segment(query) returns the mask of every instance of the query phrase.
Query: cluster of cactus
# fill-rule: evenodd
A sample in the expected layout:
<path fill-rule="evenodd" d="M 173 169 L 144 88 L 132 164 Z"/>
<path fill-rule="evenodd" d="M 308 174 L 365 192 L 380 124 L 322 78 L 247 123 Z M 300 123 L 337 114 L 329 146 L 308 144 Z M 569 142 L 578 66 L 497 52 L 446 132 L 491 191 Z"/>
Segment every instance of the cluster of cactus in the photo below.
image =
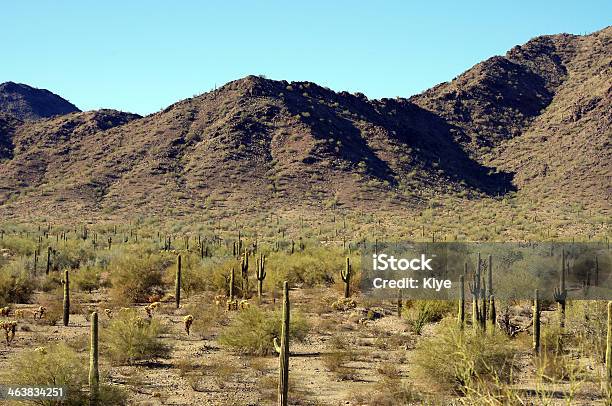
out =
<path fill-rule="evenodd" d="M 258 291 L 258 299 L 261 303 L 262 300 L 263 292 L 263 283 L 266 277 L 265 264 L 265 256 L 262 254 L 260 254 L 260 258 L 257 261 L 257 269 Z"/>
<path fill-rule="evenodd" d="M 482 274 L 482 270 L 484 266 L 480 253 L 478 253 L 477 261 L 472 283 L 468 284 L 472 297 L 472 324 L 475 328 L 479 326 L 485 330 L 488 319 L 495 328 L 496 317 L 495 300 L 493 294 L 493 281 L 492 256 L 488 255 L 488 264 L 486 265 L 487 275 L 487 282 Z M 462 299 L 460 313 L 463 311 L 465 298 Z M 464 273 L 467 273 L 467 265 L 466 263 Z M 460 321 L 462 324 L 464 316 Z M 463 295 L 463 285 L 461 294 Z"/>
<path fill-rule="evenodd" d="M 341 270 L 340 274 L 341 278 L 345 285 L 344 292 L 344 297 L 349 299 L 350 295 L 350 286 L 352 270 L 349 256 L 348 258 L 347 256 L 346 261 L 345 269 Z"/>
<path fill-rule="evenodd" d="M 283 296 L 282 319 L 280 345 L 275 336 L 274 341 L 274 346 L 276 351 L 279 355 L 279 372 L 278 395 L 278 400 L 277 404 L 280 406 L 287 406 L 288 402 L 289 372 L 289 360 L 290 352 L 289 348 L 290 314 L 290 307 L 288 281 L 284 281 L 283 288 Z"/>
<path fill-rule="evenodd" d="M 0 321 L 0 329 L 4 330 L 5 335 L 6 343 L 9 347 L 14 338 L 16 333 L 17 326 L 17 322 L 15 321 Z"/>

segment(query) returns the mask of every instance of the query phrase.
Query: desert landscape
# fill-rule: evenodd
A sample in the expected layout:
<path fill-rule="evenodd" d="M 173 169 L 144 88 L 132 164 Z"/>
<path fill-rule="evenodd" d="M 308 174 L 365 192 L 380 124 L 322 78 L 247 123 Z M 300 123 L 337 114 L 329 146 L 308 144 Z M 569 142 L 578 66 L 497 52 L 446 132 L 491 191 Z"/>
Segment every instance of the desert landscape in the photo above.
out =
<path fill-rule="evenodd" d="M 281 81 L 250 75 L 145 116 L 108 109 L 83 112 L 56 93 L 13 82 L 0 83 L 0 380 L 3 385 L 65 387 L 67 398 L 11 401 L 7 404 L 74 405 L 609 405 L 612 398 L 612 309 L 607 300 L 580 300 L 583 289 L 611 286 L 609 281 L 585 279 L 579 287 L 564 280 L 577 264 L 566 254 L 550 271 L 560 275 L 558 286 L 531 299 L 494 299 L 502 276 L 495 272 L 499 257 L 471 256 L 465 272 L 464 300 L 413 300 L 408 294 L 380 301 L 360 289 L 363 256 L 384 242 L 497 242 L 594 244 L 601 253 L 592 259 L 592 272 L 610 273 L 610 208 L 612 165 L 612 27 L 587 35 L 542 35 L 480 63 L 455 78 L 409 98 L 369 99 L 362 93 L 337 92 L 314 83 Z M 474 287 L 490 273 L 489 289 Z"/>

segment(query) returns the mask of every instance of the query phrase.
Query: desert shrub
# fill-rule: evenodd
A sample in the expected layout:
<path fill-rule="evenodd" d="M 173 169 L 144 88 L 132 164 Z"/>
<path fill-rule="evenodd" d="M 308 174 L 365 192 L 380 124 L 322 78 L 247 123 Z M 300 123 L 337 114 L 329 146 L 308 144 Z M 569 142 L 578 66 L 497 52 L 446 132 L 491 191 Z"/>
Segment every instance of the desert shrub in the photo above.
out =
<path fill-rule="evenodd" d="M 36 249 L 36 242 L 33 240 L 22 236 L 14 235 L 10 235 L 6 234 L 3 239 L 0 239 L 0 248 L 7 249 L 12 253 L 18 255 L 32 255 Z"/>
<path fill-rule="evenodd" d="M 48 275 L 43 275 L 38 278 L 37 285 L 38 289 L 44 292 L 50 292 L 57 289 L 62 286 L 61 280 L 62 278 L 60 274 L 55 272 Z"/>
<path fill-rule="evenodd" d="M 253 355 L 266 355 L 274 352 L 273 339 L 280 336 L 281 324 L 281 311 L 265 311 L 253 306 L 240 311 L 235 318 L 221 333 L 219 337 L 219 341 L 222 345 L 226 346 L 239 353 Z M 310 327 L 303 317 L 297 312 L 292 312 L 290 320 L 290 337 L 298 341 L 303 341 L 308 333 Z"/>
<path fill-rule="evenodd" d="M 210 335 L 212 328 L 216 325 L 226 324 L 227 318 L 227 313 L 221 307 L 208 303 L 200 302 L 187 306 L 185 310 L 185 314 L 190 314 L 195 318 L 191 327 L 191 332 L 203 338 Z"/>
<path fill-rule="evenodd" d="M 604 361 L 604 357 L 606 345 L 607 325 L 607 302 L 603 301 L 594 301 L 578 300 L 569 302 L 566 311 L 566 330 L 569 334 L 565 335 L 569 345 L 575 345 L 580 353 L 584 356 L 591 357 L 595 354 L 599 361 Z"/>
<path fill-rule="evenodd" d="M 442 389 L 451 389 L 462 393 L 466 393 L 467 388 L 485 381 L 496 381 L 507 382 L 511 380 L 516 366 L 517 349 L 506 335 L 500 334 L 484 334 L 480 331 L 468 330 L 460 330 L 452 319 L 440 324 L 434 336 L 420 342 L 415 349 L 414 363 L 416 367 L 416 375 L 427 381 L 428 386 L 436 386 Z"/>
<path fill-rule="evenodd" d="M 423 328 L 429 323 L 437 322 L 455 309 L 454 303 L 450 301 L 434 300 L 418 300 L 416 301 L 408 301 L 402 315 L 406 318 L 413 332 L 420 334 Z"/>
<path fill-rule="evenodd" d="M 15 357 L 2 374 L 2 383 L 24 386 L 61 386 L 66 388 L 66 398 L 61 401 L 53 400 L 25 401 L 26 404 L 50 405 L 67 405 L 79 406 L 88 403 L 88 393 L 85 389 L 88 382 L 87 360 L 81 357 L 73 350 L 65 344 L 61 343 L 37 349 L 26 350 Z M 107 385 L 100 385 L 99 405 L 121 405 L 126 404 L 126 394 L 118 388 Z"/>
<path fill-rule="evenodd" d="M 79 290 L 83 291 L 90 292 L 100 287 L 100 283 L 101 271 L 95 267 L 87 265 L 82 267 L 75 272 L 71 272 L 71 281 Z"/>
<path fill-rule="evenodd" d="M 163 277 L 165 269 L 172 263 L 174 259 L 168 256 L 164 256 L 145 251 L 140 253 L 134 247 L 134 251 L 130 251 L 113 258 L 110 265 L 110 273 L 111 286 L 110 294 L 113 300 L 118 303 L 124 303 L 142 302 L 146 301 L 147 297 L 162 290 L 164 286 Z"/>
<path fill-rule="evenodd" d="M 428 403 L 423 403 L 423 396 L 415 390 L 410 384 L 405 382 L 398 378 L 394 378 L 382 377 L 378 382 L 373 385 L 366 391 L 360 391 L 351 395 L 352 404 L 362 404 L 382 406 L 408 405 L 417 404 L 430 404 Z"/>
<path fill-rule="evenodd" d="M 33 279 L 26 269 L 26 262 L 25 258 L 20 258 L 10 262 L 0 269 L 0 305 L 4 306 L 10 303 L 28 303 L 32 297 L 35 287 L 35 283 Z"/>
<path fill-rule="evenodd" d="M 46 310 L 43 319 L 37 319 L 35 323 L 50 325 L 54 325 L 63 318 L 63 300 L 62 293 L 58 291 L 54 294 L 46 295 L 39 300 L 39 304 L 47 309 Z"/>
<path fill-rule="evenodd" d="M 326 370 L 333 373 L 337 380 L 343 381 L 348 380 L 355 380 L 357 376 L 356 368 L 352 367 L 348 365 L 355 357 L 354 353 L 350 350 L 334 350 L 334 351 L 327 353 L 322 356 L 322 362 Z"/>
<path fill-rule="evenodd" d="M 319 285 L 332 283 L 340 278 L 339 273 L 345 264 L 345 255 L 341 249 L 337 248 L 333 248 L 313 247 L 304 252 L 296 252 L 292 255 L 284 252 L 271 253 L 267 259 L 267 266 L 270 271 L 266 280 L 269 286 L 281 287 L 283 281 L 287 280 L 293 285 L 298 284 L 302 284 L 306 287 L 311 287 Z M 359 268 L 356 258 L 352 269 L 356 272 Z"/>
<path fill-rule="evenodd" d="M 207 258 L 201 259 L 197 256 L 192 255 L 187 257 L 183 260 L 182 281 L 182 287 L 184 292 L 188 295 L 195 293 L 206 291 L 212 291 L 220 293 L 227 293 L 228 287 L 230 270 L 233 266 L 235 270 L 235 276 L 236 290 L 239 286 L 240 277 L 239 262 L 232 258 Z M 172 280 L 173 284 L 175 267 L 174 266 L 169 269 L 167 278 Z"/>
<path fill-rule="evenodd" d="M 160 334 L 164 333 L 167 329 L 156 319 L 147 319 L 140 317 L 136 309 L 122 309 L 113 317 L 108 326 L 103 332 L 103 343 L 112 361 L 117 364 L 132 364 L 137 361 L 142 360 L 148 360 L 156 358 L 165 358 L 169 356 L 170 348 L 159 339 Z"/>

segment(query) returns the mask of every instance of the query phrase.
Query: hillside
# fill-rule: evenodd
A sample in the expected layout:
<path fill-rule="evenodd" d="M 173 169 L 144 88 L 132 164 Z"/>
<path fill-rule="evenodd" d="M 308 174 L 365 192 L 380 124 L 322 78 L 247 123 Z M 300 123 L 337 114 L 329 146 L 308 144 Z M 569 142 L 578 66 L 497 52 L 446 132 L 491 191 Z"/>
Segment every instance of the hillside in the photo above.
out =
<path fill-rule="evenodd" d="M 467 199 L 495 197 L 517 189 L 520 196 L 563 204 L 571 202 L 608 211 L 610 192 L 610 156 L 612 27 L 587 36 L 558 35 L 539 37 L 479 64 L 453 80 L 408 99 L 369 100 L 363 94 L 332 91 L 312 83 L 278 81 L 252 76 L 234 81 L 214 91 L 173 104 L 161 112 L 144 117 L 109 110 L 61 115 L 33 122 L 9 116 L 0 117 L 0 212 L 17 217 L 69 212 L 88 216 L 102 213 L 126 216 L 135 214 L 193 213 L 208 209 L 238 212 L 253 209 L 329 208 L 333 206 L 363 210 L 417 210 L 426 206 L 430 199 L 451 196 Z"/>
<path fill-rule="evenodd" d="M 21 120 L 34 120 L 81 111 L 76 106 L 57 95 L 47 90 L 34 88 L 30 86 L 11 82 L 0 83 L 0 113 L 4 113 L 12 115 Z"/>

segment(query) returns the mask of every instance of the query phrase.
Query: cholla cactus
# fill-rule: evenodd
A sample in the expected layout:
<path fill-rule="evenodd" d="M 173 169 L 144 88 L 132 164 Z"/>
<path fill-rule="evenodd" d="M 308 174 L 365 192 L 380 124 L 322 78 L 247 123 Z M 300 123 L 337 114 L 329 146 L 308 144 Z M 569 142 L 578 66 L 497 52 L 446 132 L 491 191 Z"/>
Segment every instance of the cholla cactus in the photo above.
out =
<path fill-rule="evenodd" d="M 16 331 L 17 323 L 16 321 L 0 321 L 0 329 L 4 330 L 7 346 L 10 346 L 11 343 L 14 339 Z"/>
<path fill-rule="evenodd" d="M 39 306 L 37 310 L 34 313 L 34 319 L 38 318 L 41 319 L 43 318 L 45 313 L 47 309 L 43 306 Z"/>
<path fill-rule="evenodd" d="M 11 307 L 8 306 L 0 308 L 0 316 L 8 317 L 8 316 L 10 312 L 10 308 Z"/>
<path fill-rule="evenodd" d="M 188 315 L 183 318 L 185 330 L 188 336 L 189 334 L 190 336 L 190 329 L 192 324 L 194 320 L 194 318 L 191 314 L 189 315 Z"/>
<path fill-rule="evenodd" d="M 224 295 L 216 295 L 214 298 L 215 305 L 220 306 L 224 303 L 228 302 L 227 301 L 227 297 Z"/>
<path fill-rule="evenodd" d="M 155 311 L 161 306 L 161 302 L 154 302 L 144 307 L 145 310 L 149 318 L 152 318 Z"/>
<path fill-rule="evenodd" d="M 229 311 L 238 310 L 238 300 L 230 300 L 228 299 L 226 303 L 227 305 L 227 310 Z"/>
<path fill-rule="evenodd" d="M 16 309 L 14 312 L 15 319 L 16 318 L 22 318 L 26 317 L 27 314 L 30 313 L 27 309 Z"/>
<path fill-rule="evenodd" d="M 248 309 L 250 307 L 250 303 L 246 300 L 241 300 L 239 303 L 239 309 L 242 310 Z"/>

